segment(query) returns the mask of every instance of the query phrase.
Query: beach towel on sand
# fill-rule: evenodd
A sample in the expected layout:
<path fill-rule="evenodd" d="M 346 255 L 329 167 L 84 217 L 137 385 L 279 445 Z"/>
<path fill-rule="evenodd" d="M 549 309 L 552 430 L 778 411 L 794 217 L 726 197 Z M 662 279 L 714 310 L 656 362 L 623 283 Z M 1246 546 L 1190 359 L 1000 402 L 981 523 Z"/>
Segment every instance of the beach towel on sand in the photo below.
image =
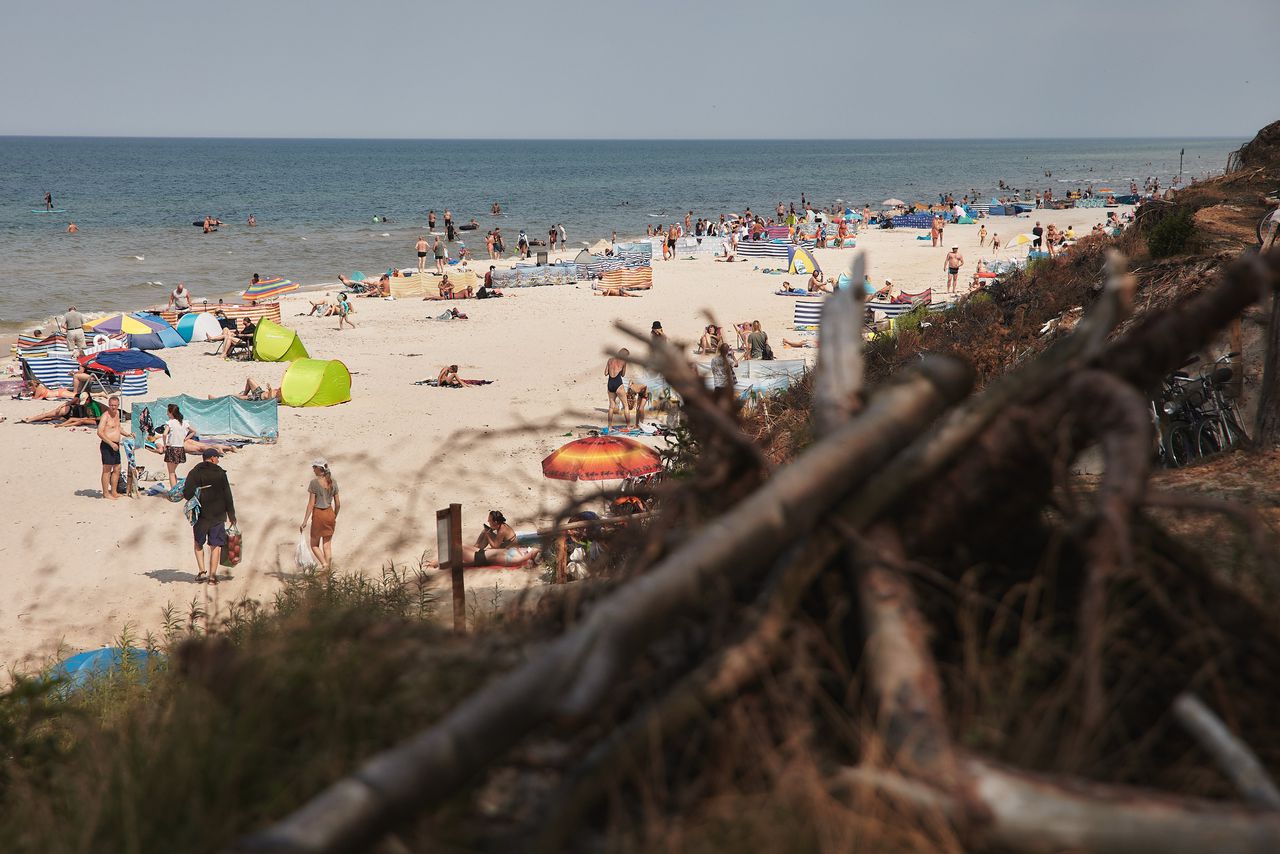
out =
<path fill-rule="evenodd" d="M 464 386 L 480 386 L 490 384 L 494 382 L 489 380 L 462 379 Z M 433 378 L 425 380 L 415 381 L 413 385 L 421 385 L 431 387 L 441 387 L 438 379 Z M 449 388 L 459 388 L 456 386 L 445 386 Z"/>

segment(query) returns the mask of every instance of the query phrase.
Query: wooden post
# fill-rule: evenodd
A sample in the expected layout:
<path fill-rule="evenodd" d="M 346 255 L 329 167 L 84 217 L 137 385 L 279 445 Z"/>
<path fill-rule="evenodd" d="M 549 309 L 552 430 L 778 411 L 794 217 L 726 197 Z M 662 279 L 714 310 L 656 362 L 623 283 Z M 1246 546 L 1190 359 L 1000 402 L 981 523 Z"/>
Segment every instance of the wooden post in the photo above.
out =
<path fill-rule="evenodd" d="M 454 630 L 462 634 L 466 631 L 465 598 L 465 586 L 463 570 L 461 508 L 461 504 L 453 503 L 446 509 L 437 511 L 437 540 L 438 560 L 441 567 L 448 565 L 451 571 L 453 602 Z"/>
<path fill-rule="evenodd" d="M 562 532 L 556 538 L 556 564 L 555 583 L 560 584 L 565 583 L 568 557 L 568 549 L 567 544 L 568 534 Z"/>

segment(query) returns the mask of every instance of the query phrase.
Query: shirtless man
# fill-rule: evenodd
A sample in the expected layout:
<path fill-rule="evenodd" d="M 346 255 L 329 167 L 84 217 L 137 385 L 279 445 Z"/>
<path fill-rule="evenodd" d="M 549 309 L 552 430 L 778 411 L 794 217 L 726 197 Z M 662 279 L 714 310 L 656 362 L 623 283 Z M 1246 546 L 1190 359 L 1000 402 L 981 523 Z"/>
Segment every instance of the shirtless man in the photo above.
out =
<path fill-rule="evenodd" d="M 932 218 L 930 232 L 931 244 L 933 247 L 937 247 L 941 234 L 941 226 L 940 228 L 941 219 L 936 215 Z"/>
<path fill-rule="evenodd" d="M 69 222 L 65 232 L 70 233 L 78 233 L 79 229 L 75 222 Z"/>
<path fill-rule="evenodd" d="M 611 428 L 614 415 L 615 407 L 622 410 L 625 426 L 627 422 L 627 411 L 625 398 L 618 393 L 622 388 L 626 371 L 626 363 L 625 359 L 629 354 L 629 350 L 624 348 L 619 350 L 616 356 L 609 359 L 606 364 L 607 389 L 609 406 L 608 411 L 607 427 Z"/>
<path fill-rule="evenodd" d="M 454 364 L 441 369 L 437 377 L 439 387 L 464 387 L 464 382 L 458 377 L 458 365 Z"/>
<path fill-rule="evenodd" d="M 957 246 L 953 246 L 951 250 L 947 255 L 944 261 L 944 268 L 947 273 L 947 292 L 952 294 L 957 286 L 959 272 L 964 263 L 964 259 Z"/>
<path fill-rule="evenodd" d="M 827 283 L 822 275 L 819 271 L 815 270 L 811 275 L 807 284 L 807 289 L 809 293 L 833 292 L 831 285 Z"/>
<path fill-rule="evenodd" d="M 119 478 L 121 462 L 121 442 L 123 437 L 132 437 L 132 433 L 123 429 L 120 417 L 120 397 L 112 395 L 108 401 L 108 407 L 103 413 L 98 423 L 97 434 L 100 441 L 100 456 L 102 467 L 101 479 L 102 497 L 106 499 L 115 500 L 119 498 L 116 489 Z"/>
<path fill-rule="evenodd" d="M 980 247 L 985 247 L 988 234 L 985 224 L 980 226 L 979 235 L 979 243 Z"/>
<path fill-rule="evenodd" d="M 425 273 L 426 267 L 426 261 L 428 246 L 425 236 L 420 235 L 415 244 L 415 249 L 417 256 L 417 272 L 421 274 Z"/>

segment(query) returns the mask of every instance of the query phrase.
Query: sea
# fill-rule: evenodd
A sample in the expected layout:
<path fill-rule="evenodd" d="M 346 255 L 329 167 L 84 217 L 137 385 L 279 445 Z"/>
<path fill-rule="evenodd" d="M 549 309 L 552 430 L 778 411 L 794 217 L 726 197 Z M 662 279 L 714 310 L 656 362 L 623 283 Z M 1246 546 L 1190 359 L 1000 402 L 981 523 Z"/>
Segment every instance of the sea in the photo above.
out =
<path fill-rule="evenodd" d="M 1168 187 L 1181 170 L 1185 181 L 1222 171 L 1228 154 L 1246 141 L 1234 138 L 782 141 L 600 141 L 184 139 L 0 137 L 0 333 L 31 326 L 75 303 L 81 311 L 135 310 L 164 302 L 175 283 L 183 280 L 198 298 L 231 297 L 243 289 L 253 274 L 284 276 L 305 285 L 335 282 L 339 273 L 414 266 L 414 241 L 425 231 L 427 210 L 451 210 L 456 223 L 478 220 L 480 230 L 460 235 L 478 257 L 484 257 L 484 232 L 501 226 L 509 250 L 519 229 L 544 240 L 550 226 L 563 223 L 571 246 L 580 247 L 617 232 L 620 240 L 692 213 L 697 217 L 744 210 L 771 213 L 779 202 L 873 206 L 887 198 L 935 202 L 940 194 L 996 196 L 999 182 L 1028 192 L 1052 189 L 1056 197 L 1091 184 L 1127 193 L 1129 182 L 1155 177 Z M 227 223 L 208 235 L 192 224 L 209 214 Z M 62 213 L 41 213 L 46 190 Z M 502 206 L 502 217 L 489 215 L 494 201 Z M 70 221 L 81 230 L 67 234 Z M 245 226 L 252 213 L 258 226 Z"/>

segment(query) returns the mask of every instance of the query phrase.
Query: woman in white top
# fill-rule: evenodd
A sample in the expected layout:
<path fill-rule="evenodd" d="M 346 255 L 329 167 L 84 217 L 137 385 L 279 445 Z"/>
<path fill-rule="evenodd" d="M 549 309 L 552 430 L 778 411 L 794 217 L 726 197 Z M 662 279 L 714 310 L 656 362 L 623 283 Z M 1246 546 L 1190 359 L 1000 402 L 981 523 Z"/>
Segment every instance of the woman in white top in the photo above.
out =
<path fill-rule="evenodd" d="M 171 489 L 176 486 L 177 480 L 176 467 L 186 461 L 185 442 L 189 436 L 195 434 L 189 425 L 185 424 L 180 408 L 174 404 L 169 404 L 167 408 L 168 414 L 168 420 L 162 432 L 163 450 L 163 457 L 167 467 L 169 484 Z"/>

